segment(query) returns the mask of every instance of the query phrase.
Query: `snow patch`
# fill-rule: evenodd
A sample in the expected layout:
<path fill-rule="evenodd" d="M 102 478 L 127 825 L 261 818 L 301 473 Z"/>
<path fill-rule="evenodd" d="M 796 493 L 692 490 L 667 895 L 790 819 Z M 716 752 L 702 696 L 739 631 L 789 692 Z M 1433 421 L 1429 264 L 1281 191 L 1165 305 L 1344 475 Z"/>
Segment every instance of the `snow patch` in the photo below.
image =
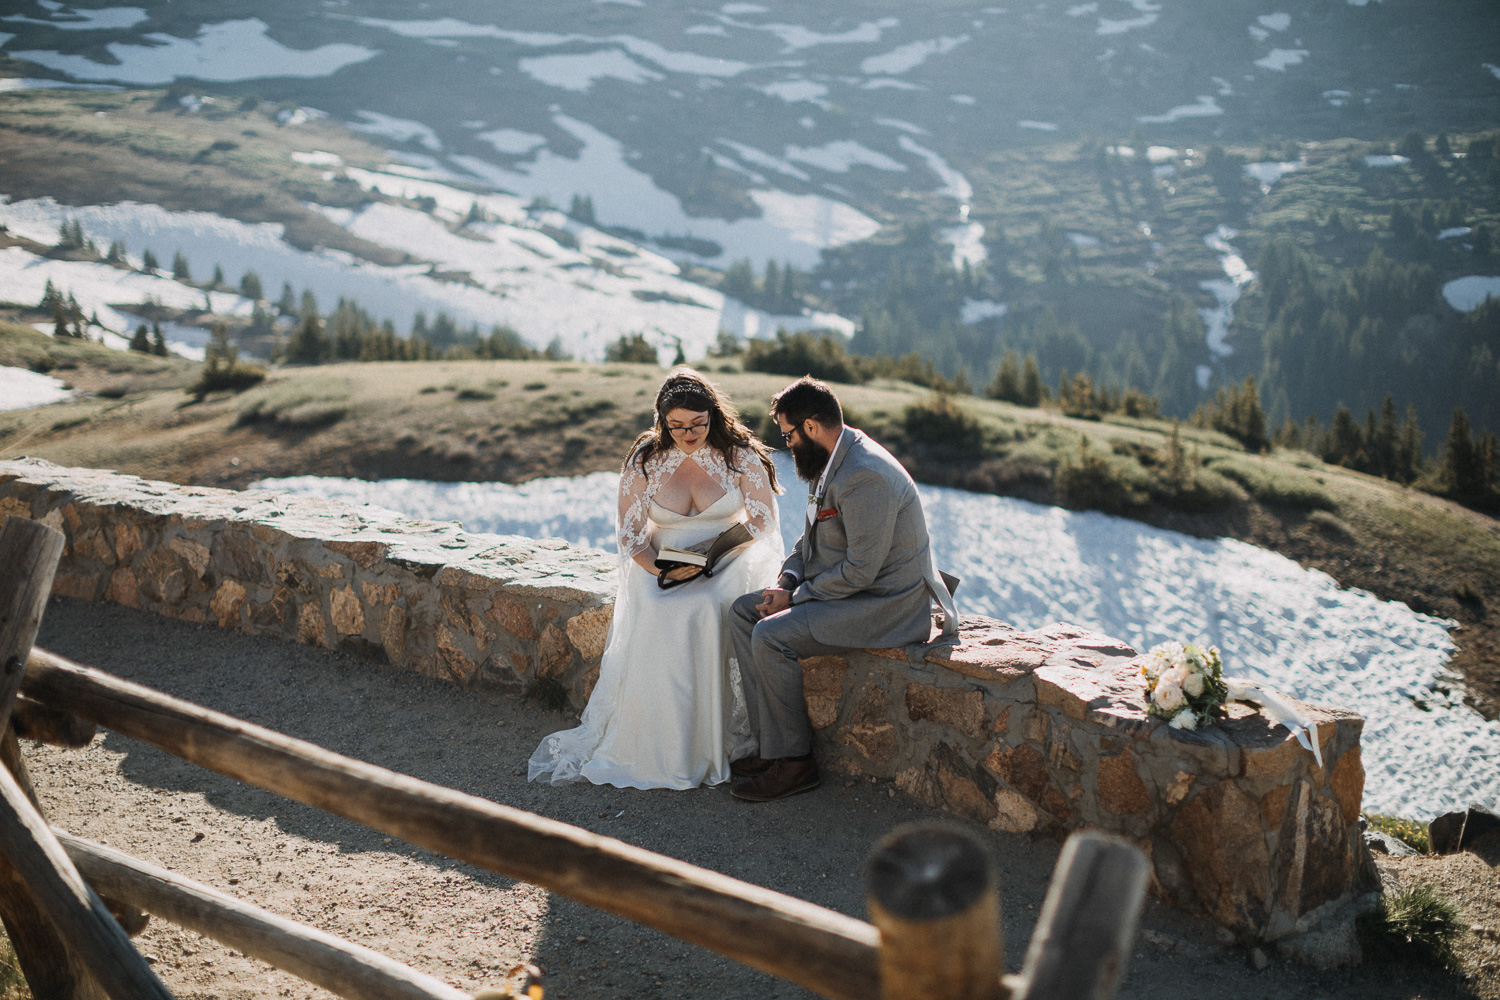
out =
<path fill-rule="evenodd" d="M 38 78 L 0 78 L 0 92 L 52 89 L 103 90 L 119 90 L 119 87 L 106 84 L 85 84 Z M 0 33 L 0 46 L 15 36 Z"/>
<path fill-rule="evenodd" d="M 862 165 L 889 172 L 903 172 L 908 169 L 905 165 L 881 153 L 871 150 L 857 142 L 842 139 L 819 147 L 788 147 L 785 153 L 786 160 L 804 163 L 829 172 L 845 173 L 855 166 Z"/>
<path fill-rule="evenodd" d="M 360 120 L 346 123 L 352 130 L 368 134 L 380 135 L 399 142 L 416 141 L 426 148 L 436 152 L 442 151 L 443 145 L 435 133 L 429 126 L 417 121 L 399 118 L 372 111 L 361 110 L 355 112 Z"/>
<path fill-rule="evenodd" d="M 316 150 L 307 152 L 295 151 L 289 154 L 291 159 L 296 162 L 311 166 L 341 166 L 344 162 L 342 157 L 337 154 L 325 151 Z"/>
<path fill-rule="evenodd" d="M 917 67 L 934 55 L 946 54 L 958 46 L 970 40 L 970 36 L 966 34 L 960 36 L 916 41 L 898 47 L 884 54 L 865 58 L 860 65 L 861 72 L 867 75 L 899 75 Z"/>
<path fill-rule="evenodd" d="M 828 87 L 817 82 L 806 80 L 786 80 L 754 88 L 771 96 L 777 97 L 788 103 L 808 102 L 825 103 L 818 100 L 828 93 Z"/>
<path fill-rule="evenodd" d="M 1310 51 L 1305 49 L 1287 49 L 1275 48 L 1268 55 L 1254 61 L 1254 65 L 1277 72 L 1284 72 L 1289 67 L 1299 65 L 1310 55 Z"/>
<path fill-rule="evenodd" d="M 1467 276 L 1445 283 L 1442 288 L 1442 295 L 1451 307 L 1460 312 L 1470 312 L 1480 307 L 1490 297 L 1500 298 L 1500 277 L 1490 276 Z"/>
<path fill-rule="evenodd" d="M 66 30 L 126 30 L 148 19 L 149 15 L 144 9 L 135 7 L 73 9 L 66 18 L 37 19 L 21 15 L 12 15 L 0 19 L 4 21 L 33 24 Z M 61 5 L 53 10 L 60 10 Z"/>
<path fill-rule="evenodd" d="M 518 67 L 534 79 L 547 85 L 575 92 L 587 92 L 598 79 L 614 79 L 636 84 L 665 79 L 662 75 L 647 69 L 617 49 L 607 49 L 592 53 L 546 55 L 519 60 Z"/>
<path fill-rule="evenodd" d="M 476 133 L 475 137 L 491 145 L 498 152 L 509 155 L 523 155 L 546 143 L 545 136 L 508 128 L 502 128 L 486 132 Z"/>
<path fill-rule="evenodd" d="M 134 84 L 155 85 L 169 83 L 180 77 L 222 82 L 278 77 L 313 78 L 330 76 L 347 66 L 365 61 L 378 54 L 376 50 L 344 43 L 333 43 L 306 50 L 292 49 L 270 38 L 268 25 L 257 17 L 204 25 L 195 38 L 185 39 L 161 32 L 144 35 L 145 44 L 113 42 L 104 46 L 118 64 L 99 63 L 85 56 L 38 50 L 10 53 L 11 57 L 29 61 L 83 80 L 108 80 Z"/>
<path fill-rule="evenodd" d="M 56 378 L 16 367 L 0 367 L 0 411 L 8 411 L 33 408 L 65 400 L 72 396 L 71 390 L 65 388 L 63 382 Z"/>
<path fill-rule="evenodd" d="M 1226 276 L 1224 279 L 1213 279 L 1200 282 L 1200 287 L 1214 296 L 1218 303 L 1216 308 L 1198 310 L 1207 327 L 1206 340 L 1210 352 L 1216 357 L 1227 357 L 1233 353 L 1233 348 L 1226 342 L 1234 306 L 1246 285 L 1253 281 L 1255 276 L 1235 249 L 1227 242 L 1238 235 L 1237 231 L 1221 224 L 1215 232 L 1204 237 L 1205 245 L 1220 254 L 1220 264 Z"/>
<path fill-rule="evenodd" d="M 982 241 L 985 230 L 982 224 L 975 222 L 968 222 L 960 225 L 945 228 L 939 231 L 940 238 L 953 246 L 952 264 L 955 269 L 961 270 L 966 262 L 973 267 L 987 259 L 987 251 Z"/>
<path fill-rule="evenodd" d="M 960 314 L 962 322 L 970 325 L 978 323 L 988 319 L 1004 317 L 1008 310 L 1008 304 L 989 300 L 979 300 L 965 299 L 962 305 Z"/>
<path fill-rule="evenodd" d="M 1136 120 L 1144 124 L 1168 124 L 1184 118 L 1192 118 L 1216 116 L 1224 113 L 1212 95 L 1199 95 L 1195 104 L 1174 107 L 1162 115 L 1148 116 L 1138 116 Z"/>
<path fill-rule="evenodd" d="M 1267 193 L 1274 184 L 1285 175 L 1295 171 L 1304 165 L 1301 161 L 1262 161 L 1243 165 L 1243 169 L 1246 174 L 1254 179 L 1261 185 L 1262 193 Z"/>
<path fill-rule="evenodd" d="M 966 208 L 972 199 L 972 187 L 963 174 L 951 167 L 941 155 L 917 143 L 908 136 L 904 135 L 898 138 L 903 149 L 922 158 L 933 172 L 943 181 L 943 186 L 936 192 L 953 198 Z"/>

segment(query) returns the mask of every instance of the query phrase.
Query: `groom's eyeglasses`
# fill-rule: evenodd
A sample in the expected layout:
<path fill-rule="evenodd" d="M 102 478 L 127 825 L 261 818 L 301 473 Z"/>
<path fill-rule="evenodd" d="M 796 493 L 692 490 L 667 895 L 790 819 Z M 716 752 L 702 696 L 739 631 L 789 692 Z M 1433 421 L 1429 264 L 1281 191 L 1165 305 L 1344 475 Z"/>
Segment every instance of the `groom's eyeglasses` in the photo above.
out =
<path fill-rule="evenodd" d="M 670 434 L 675 437 L 680 437 L 704 431 L 710 426 L 710 421 L 702 421 L 686 426 L 675 426 L 669 425 L 668 429 Z"/>
<path fill-rule="evenodd" d="M 790 428 L 783 431 L 778 428 L 782 441 L 785 445 L 790 446 L 793 442 L 793 437 L 797 432 L 797 428 L 795 425 Z"/>

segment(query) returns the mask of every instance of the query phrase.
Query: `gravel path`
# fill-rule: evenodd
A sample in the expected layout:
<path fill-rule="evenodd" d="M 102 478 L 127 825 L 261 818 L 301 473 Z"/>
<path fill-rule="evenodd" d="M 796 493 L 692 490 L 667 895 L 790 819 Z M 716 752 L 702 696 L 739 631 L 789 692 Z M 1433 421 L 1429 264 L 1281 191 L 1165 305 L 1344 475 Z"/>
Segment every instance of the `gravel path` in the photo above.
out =
<path fill-rule="evenodd" d="M 400 959 L 467 991 L 497 984 L 513 962 L 533 961 L 544 970 L 549 998 L 713 997 L 718 1000 L 812 997 L 808 992 L 677 940 L 516 882 L 405 845 L 343 820 L 199 769 L 117 734 L 103 733 L 87 750 L 66 751 L 25 742 L 23 751 L 51 822 Z M 538 787 L 524 781 L 523 763 L 543 736 L 571 721 L 490 691 L 474 693 L 347 656 L 165 619 L 121 607 L 58 598 L 49 604 L 39 644 L 62 655 L 357 758 L 547 816 L 864 918 L 862 863 L 874 842 L 894 826 L 932 815 L 885 782 L 829 780 L 817 792 L 766 806 L 741 804 L 721 789 L 645 792 L 592 786 Z M 1378 997 L 1477 996 L 1460 979 L 1389 966 L 1319 973 L 1273 961 L 1263 972 L 1250 969 L 1244 950 L 1218 944 L 1210 927 L 1152 901 L 1120 997 L 1198 999 L 1207 987 L 1225 1000 L 1271 997 Z M 277 998 L 329 996 L 289 975 L 157 919 L 136 942 L 179 997 Z M 1018 968 L 1058 852 L 1056 841 L 976 830 L 993 844 L 1001 868 L 1004 927 L 1012 970 Z"/>

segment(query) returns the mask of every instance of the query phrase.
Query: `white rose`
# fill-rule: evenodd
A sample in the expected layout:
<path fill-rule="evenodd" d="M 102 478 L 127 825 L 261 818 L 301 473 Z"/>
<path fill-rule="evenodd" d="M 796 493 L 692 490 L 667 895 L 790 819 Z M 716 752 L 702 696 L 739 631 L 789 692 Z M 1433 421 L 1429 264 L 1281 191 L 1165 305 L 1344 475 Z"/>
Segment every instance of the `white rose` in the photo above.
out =
<path fill-rule="evenodd" d="M 1201 696 L 1204 690 L 1204 681 L 1201 673 L 1195 671 L 1189 673 L 1183 685 L 1184 690 L 1189 697 L 1197 697 Z"/>
<path fill-rule="evenodd" d="M 1180 688 L 1185 688 L 1189 677 L 1191 673 L 1184 667 L 1179 665 L 1163 672 L 1161 676 L 1162 680 L 1170 681 Z"/>
<path fill-rule="evenodd" d="M 1190 709 L 1184 709 L 1169 720 L 1169 726 L 1186 730 L 1192 730 L 1196 729 L 1198 722 L 1197 715 Z"/>
<path fill-rule="evenodd" d="M 1175 680 L 1165 675 L 1155 687 L 1153 694 L 1153 700 L 1161 709 L 1167 712 L 1172 712 L 1184 706 L 1185 700 L 1182 686 Z"/>

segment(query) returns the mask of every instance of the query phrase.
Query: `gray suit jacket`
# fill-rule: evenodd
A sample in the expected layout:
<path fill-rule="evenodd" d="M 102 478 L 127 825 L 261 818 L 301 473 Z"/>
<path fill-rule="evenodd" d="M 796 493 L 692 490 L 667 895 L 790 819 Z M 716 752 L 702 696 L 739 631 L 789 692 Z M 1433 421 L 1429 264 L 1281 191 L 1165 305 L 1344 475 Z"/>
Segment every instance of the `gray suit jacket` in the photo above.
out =
<path fill-rule="evenodd" d="M 839 646 L 882 648 L 926 641 L 930 637 L 932 599 L 951 601 L 935 571 L 924 516 L 912 477 L 887 450 L 859 431 L 851 428 L 834 452 L 818 521 L 809 525 L 804 518 L 804 530 L 782 567 L 801 581 L 790 594 L 793 605 L 806 608 L 808 626 L 817 641 Z M 958 624 L 953 620 L 945 622 L 945 631 Z"/>

